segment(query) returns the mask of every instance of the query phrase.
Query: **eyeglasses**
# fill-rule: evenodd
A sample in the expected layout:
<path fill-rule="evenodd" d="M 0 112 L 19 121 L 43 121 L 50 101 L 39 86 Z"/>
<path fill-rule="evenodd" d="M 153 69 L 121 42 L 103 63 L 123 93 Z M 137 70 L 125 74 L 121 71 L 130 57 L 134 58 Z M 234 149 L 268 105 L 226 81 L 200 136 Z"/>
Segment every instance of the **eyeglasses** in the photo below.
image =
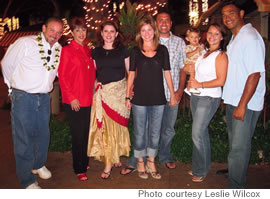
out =
<path fill-rule="evenodd" d="M 50 60 L 50 56 L 52 53 L 53 52 L 49 49 L 47 53 L 48 53 L 48 56 L 46 58 L 48 63 Z"/>

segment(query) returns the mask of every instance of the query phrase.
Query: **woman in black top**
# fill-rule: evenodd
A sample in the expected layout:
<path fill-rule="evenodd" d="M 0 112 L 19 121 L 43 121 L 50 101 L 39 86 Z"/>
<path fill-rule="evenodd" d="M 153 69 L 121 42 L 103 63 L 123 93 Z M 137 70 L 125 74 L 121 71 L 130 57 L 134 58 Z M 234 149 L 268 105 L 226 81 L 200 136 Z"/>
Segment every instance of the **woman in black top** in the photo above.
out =
<path fill-rule="evenodd" d="M 88 156 L 92 157 L 105 163 L 105 168 L 101 175 L 101 178 L 105 179 L 109 178 L 112 166 L 121 167 L 120 158 L 121 155 L 129 156 L 130 146 L 130 141 L 128 128 L 128 124 L 130 111 L 125 106 L 125 102 L 126 80 L 125 76 L 129 66 L 129 54 L 127 49 L 121 46 L 120 35 L 118 27 L 116 23 L 112 21 L 107 21 L 102 24 L 98 35 L 99 41 L 98 47 L 93 50 L 92 56 L 95 62 L 97 69 L 97 76 L 98 83 L 96 87 L 96 92 L 94 96 L 93 104 L 91 112 L 91 119 L 88 149 Z"/>
<path fill-rule="evenodd" d="M 134 124 L 134 155 L 138 160 L 138 165 L 137 165 L 139 176 L 144 179 L 148 179 L 148 175 L 145 171 L 151 174 L 152 177 L 156 179 L 161 179 L 161 175 L 157 171 L 154 162 L 155 156 L 157 155 L 162 117 L 164 108 L 166 101 L 163 83 L 163 74 L 165 78 L 171 94 L 170 105 L 173 106 L 177 104 L 174 93 L 171 75 L 170 74 L 170 66 L 168 50 L 165 46 L 159 44 L 159 34 L 153 19 L 149 16 L 142 19 L 139 23 L 136 30 L 136 37 L 137 47 L 133 50 L 131 54 L 126 96 L 126 105 L 129 110 L 132 102 L 132 108 Z M 131 98 L 130 88 L 132 87 L 134 82 L 134 95 L 132 99 Z M 148 155 L 146 167 L 144 164 L 143 158 Z M 147 140 L 146 126 L 148 122 L 148 130 L 149 136 Z"/>

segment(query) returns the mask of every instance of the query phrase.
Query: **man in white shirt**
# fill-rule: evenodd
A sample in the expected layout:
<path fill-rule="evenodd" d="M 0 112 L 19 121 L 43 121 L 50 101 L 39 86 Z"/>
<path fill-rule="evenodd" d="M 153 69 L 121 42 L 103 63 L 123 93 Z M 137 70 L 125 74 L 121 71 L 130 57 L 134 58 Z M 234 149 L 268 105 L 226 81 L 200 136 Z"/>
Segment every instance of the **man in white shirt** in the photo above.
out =
<path fill-rule="evenodd" d="M 244 15 L 244 11 L 239 9 L 235 4 L 227 4 L 222 9 L 222 16 L 224 25 L 231 30 L 233 36 L 227 48 L 227 52 L 229 60 L 228 72 L 226 82 L 223 89 L 223 98 L 226 105 L 226 115 L 229 137 L 229 151 L 228 160 L 229 182 L 228 188 L 246 188 L 247 176 L 251 150 L 251 142 L 255 129 L 257 121 L 264 104 L 265 86 L 265 67 L 264 63 L 265 55 L 265 46 L 261 36 L 251 24 L 245 24 L 243 19 Z"/>
<path fill-rule="evenodd" d="M 168 49 L 169 53 L 171 70 L 170 70 L 174 86 L 176 98 L 179 104 L 182 97 L 184 88 L 185 86 L 186 74 L 183 70 L 184 64 L 184 60 L 186 56 L 185 51 L 186 46 L 184 40 L 170 32 L 172 25 L 170 14 L 165 10 L 160 10 L 156 17 L 156 24 L 160 34 L 160 44 L 165 45 Z M 175 169 L 176 165 L 171 154 L 171 146 L 172 140 L 175 134 L 174 126 L 177 118 L 178 110 L 178 105 L 173 107 L 169 106 L 170 97 L 170 93 L 167 85 L 164 79 L 164 85 L 165 95 L 168 103 L 166 105 L 164 110 L 161 131 L 160 144 L 159 159 L 160 163 L 164 164 L 169 169 Z M 128 161 L 128 166 L 120 171 L 122 175 L 126 175 L 134 171 L 137 166 L 137 158 L 131 157 Z"/>
<path fill-rule="evenodd" d="M 11 96 L 12 107 L 11 108 L 12 133 L 13 137 L 14 151 L 16 163 L 16 173 L 22 187 L 25 188 L 40 188 L 36 180 L 36 173 L 43 179 L 47 179 L 51 177 L 51 172 L 44 166 L 47 158 L 50 134 L 49 129 L 50 107 L 50 98 L 48 94 L 53 89 L 53 84 L 58 68 L 60 58 L 61 46 L 58 41 L 62 35 L 63 29 L 63 22 L 57 18 L 50 18 L 42 27 L 42 32 L 35 36 L 29 36 L 20 38 L 13 44 L 9 47 L 2 61 L 2 70 L 5 82 L 8 86 Z"/>

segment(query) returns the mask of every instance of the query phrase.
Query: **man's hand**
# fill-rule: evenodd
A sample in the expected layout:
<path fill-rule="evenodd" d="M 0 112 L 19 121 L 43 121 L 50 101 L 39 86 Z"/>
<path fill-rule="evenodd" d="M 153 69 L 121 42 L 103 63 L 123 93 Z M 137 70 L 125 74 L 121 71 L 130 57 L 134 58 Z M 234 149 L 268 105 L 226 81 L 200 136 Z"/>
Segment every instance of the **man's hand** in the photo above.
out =
<path fill-rule="evenodd" d="M 238 120 L 242 120 L 243 122 L 245 114 L 246 110 L 246 108 L 244 107 L 238 107 L 240 106 L 236 107 L 233 113 L 233 117 Z"/>
<path fill-rule="evenodd" d="M 175 93 L 175 97 L 178 105 L 180 103 L 183 93 L 183 91 L 176 91 Z"/>

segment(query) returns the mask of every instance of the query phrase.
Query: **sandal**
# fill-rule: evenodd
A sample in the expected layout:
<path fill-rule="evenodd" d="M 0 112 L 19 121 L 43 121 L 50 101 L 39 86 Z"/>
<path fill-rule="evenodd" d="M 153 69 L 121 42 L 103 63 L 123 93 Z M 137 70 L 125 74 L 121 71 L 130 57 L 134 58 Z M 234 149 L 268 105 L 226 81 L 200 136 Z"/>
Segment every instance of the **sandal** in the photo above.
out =
<path fill-rule="evenodd" d="M 176 165 L 175 162 L 166 162 L 165 165 L 168 169 L 176 169 Z M 171 166 L 172 167 L 169 166 L 170 164 Z"/>
<path fill-rule="evenodd" d="M 77 174 L 78 179 L 81 181 L 87 181 L 88 179 L 87 175 L 85 174 L 87 173 L 80 173 L 82 174 Z"/>
<path fill-rule="evenodd" d="M 104 179 L 104 180 L 109 178 L 111 174 L 111 171 L 112 169 L 108 172 L 103 171 L 101 175 L 101 178 Z M 107 175 L 105 176 L 107 177 L 104 176 L 103 178 L 102 175 L 103 174 Z"/>
<path fill-rule="evenodd" d="M 193 176 L 192 179 L 193 182 L 202 182 L 205 178 L 205 176 L 201 177 Z"/>
<path fill-rule="evenodd" d="M 152 178 L 157 179 L 161 179 L 161 176 L 159 172 L 157 171 L 153 172 L 155 171 L 151 171 L 153 170 L 151 169 L 146 165 L 146 168 L 147 172 L 151 174 Z M 154 164 L 154 162 L 149 160 L 146 161 Z"/>
<path fill-rule="evenodd" d="M 138 170 L 138 176 L 143 179 L 148 179 L 149 176 L 148 175 L 145 170 L 143 171 L 139 171 L 139 168 Z M 144 164 L 144 161 L 137 161 L 137 164 L 142 163 Z M 138 169 L 138 166 L 137 167 Z"/>
<path fill-rule="evenodd" d="M 132 167 L 128 166 L 126 167 L 120 171 L 120 174 L 123 175 L 127 175 L 133 173 L 135 170 L 136 172 L 136 169 Z M 123 171 L 128 171 L 125 173 L 123 173 Z"/>

